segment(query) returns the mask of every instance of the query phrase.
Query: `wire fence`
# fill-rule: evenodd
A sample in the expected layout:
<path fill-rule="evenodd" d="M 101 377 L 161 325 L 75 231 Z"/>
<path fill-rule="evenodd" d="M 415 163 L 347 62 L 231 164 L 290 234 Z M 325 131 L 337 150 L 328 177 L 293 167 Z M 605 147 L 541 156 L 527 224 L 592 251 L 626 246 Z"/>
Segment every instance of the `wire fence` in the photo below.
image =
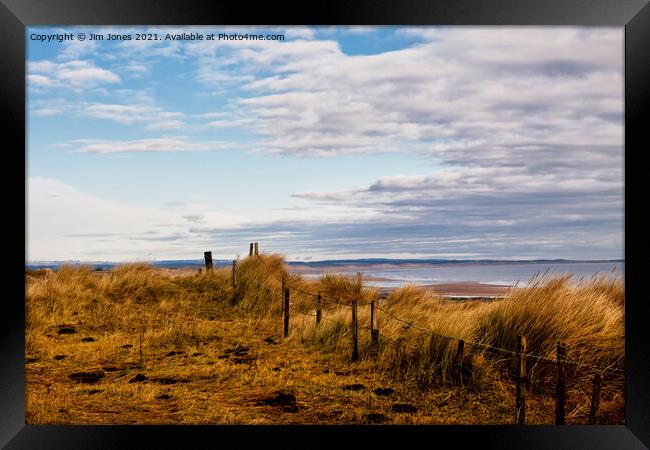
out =
<path fill-rule="evenodd" d="M 245 278 L 253 282 L 257 285 L 273 293 L 277 293 L 277 289 L 269 286 L 258 279 L 250 275 L 243 273 L 239 272 L 237 276 Z M 284 285 L 291 290 L 303 293 L 303 294 L 313 296 L 318 296 L 318 294 L 314 294 L 297 288 L 287 284 Z M 349 307 L 349 305 L 342 303 L 329 300 L 325 302 L 337 306 Z M 317 317 L 317 315 L 303 312 L 298 310 L 293 311 L 305 316 L 313 317 Z M 336 322 L 335 320 L 327 318 L 321 314 L 320 318 L 327 321 Z M 369 326 L 362 326 L 359 328 L 368 329 L 373 329 Z M 290 306 L 296 306 L 296 304 L 290 302 Z M 321 295 L 321 301 L 325 298 Z M 370 303 L 364 303 L 365 306 Z M 264 261 L 260 259 L 260 261 Z M 268 267 L 269 266 L 264 263 Z M 281 282 L 281 280 L 277 280 Z"/>
<path fill-rule="evenodd" d="M 275 278 L 278 282 L 282 283 L 291 290 L 301 293 L 308 296 L 317 297 L 320 295 L 321 301 L 334 305 L 339 305 L 350 306 L 335 300 L 329 298 L 318 293 L 309 292 L 301 288 L 289 284 L 286 278 L 282 279 L 277 277 L 277 276 L 273 270 L 258 254 L 256 257 L 267 269 L 273 278 Z M 357 306 L 365 306 L 369 304 L 368 302 L 364 303 L 357 304 Z"/>
<path fill-rule="evenodd" d="M 378 305 L 375 305 L 376 310 L 381 312 L 388 316 L 390 320 L 395 320 L 404 324 L 405 326 L 429 335 L 458 341 L 462 341 L 475 347 L 495 352 L 512 356 L 520 355 L 529 360 L 543 361 L 553 363 L 557 363 L 557 358 L 551 358 L 546 356 L 530 353 L 519 353 L 510 349 L 499 347 L 465 338 L 443 334 L 429 329 L 423 328 L 395 315 L 387 309 Z M 320 297 L 321 302 L 332 305 L 347 307 L 352 307 L 352 305 L 331 299 L 319 293 L 310 292 L 300 287 L 290 284 L 286 277 L 278 277 L 273 269 L 256 253 L 255 258 L 261 262 L 271 276 L 277 281 L 281 283 L 291 291 L 297 292 L 307 296 Z M 609 366 L 607 367 L 585 363 L 568 359 L 563 359 L 564 364 L 594 370 L 602 374 L 613 373 L 624 373 L 623 369 Z M 278 292 L 272 288 L 258 280 L 252 280 L 270 291 Z M 357 303 L 356 307 L 369 305 L 371 302 Z M 300 314 L 313 317 L 317 315 L 296 311 Z M 372 329 L 372 326 L 365 326 L 361 328 Z M 320 317 L 326 320 L 330 320 L 322 316 Z"/>
<path fill-rule="evenodd" d="M 274 270 L 258 253 L 258 243 L 251 243 L 249 257 L 244 266 L 238 268 L 236 260 L 232 263 L 232 306 L 245 297 L 249 281 L 270 294 L 273 301 L 280 297 L 284 319 L 284 338 L 289 336 L 289 312 L 305 317 L 316 318 L 316 327 L 322 321 L 334 322 L 338 328 L 350 330 L 352 348 L 351 361 L 359 360 L 359 329 L 370 329 L 369 354 L 385 362 L 385 355 L 404 368 L 405 356 L 408 360 L 405 368 L 416 367 L 416 382 L 427 386 L 431 378 L 440 368 L 445 383 L 450 381 L 463 385 L 467 373 L 473 373 L 474 361 L 468 365 L 465 356 L 466 343 L 471 349 L 470 360 L 478 349 L 508 356 L 500 359 L 490 355 L 498 365 L 511 360 L 512 366 L 508 373 L 514 374 L 515 388 L 515 423 L 524 424 L 526 420 L 526 385 L 531 393 L 539 392 L 555 395 L 555 424 L 565 424 L 566 382 L 566 366 L 587 369 L 591 371 L 569 372 L 570 376 L 580 383 L 588 376 L 593 378 L 591 405 L 589 409 L 589 425 L 597 423 L 602 378 L 607 374 L 625 373 L 619 366 L 620 360 L 607 365 L 589 364 L 581 361 L 567 358 L 565 345 L 557 341 L 555 358 L 526 351 L 526 336 L 517 336 L 516 350 L 481 341 L 480 336 L 475 340 L 438 332 L 416 324 L 413 319 L 397 316 L 389 300 L 382 306 L 374 291 L 369 297 L 364 291 L 361 273 L 357 271 L 357 277 L 353 282 L 344 284 L 345 290 L 331 290 L 326 286 L 320 285 L 329 295 L 322 295 L 321 291 L 311 293 L 300 276 L 290 276 L 283 262 Z M 379 329 L 375 327 L 380 315 L 385 319 L 382 326 L 391 320 L 401 323 L 404 329 L 411 329 L 430 337 L 428 361 L 414 362 L 410 360 L 410 350 L 400 345 L 413 339 L 403 333 L 396 339 L 388 332 L 382 338 L 382 346 L 379 345 Z M 555 390 L 547 388 L 547 375 L 535 382 L 532 373 L 548 374 L 545 367 L 536 365 L 542 362 L 557 365 Z M 358 307 L 370 305 L 370 325 L 359 325 Z M 434 337 L 446 339 L 441 353 L 435 353 Z M 206 252 L 206 271 L 212 267 L 211 252 Z M 346 308 L 351 308 L 351 324 L 347 325 L 344 312 Z M 391 348 L 397 350 L 399 355 L 397 360 L 391 359 Z M 427 351 L 420 347 L 414 351 L 427 358 Z M 315 299 L 315 315 L 313 305 L 302 296 Z M 580 384 L 579 389 L 583 397 L 589 394 Z M 582 359 L 586 353 L 576 351 L 575 356 Z M 455 352 L 449 345 L 451 341 L 457 341 Z M 542 280 L 535 280 L 531 287 L 539 286 Z M 248 264 L 253 261 L 261 263 L 251 268 Z M 244 280 L 243 291 L 237 280 Z M 619 383 L 622 378 L 611 378 L 615 383 Z M 388 353 L 381 352 L 381 347 L 388 349 Z M 323 312 L 334 315 L 326 318 Z M 533 365 L 526 369 L 527 364 L 534 361 Z M 420 346 L 422 342 L 417 340 L 416 345 Z M 364 298 L 371 301 L 360 302 Z M 331 298 L 332 292 L 337 299 Z M 300 295 L 291 296 L 292 292 Z M 281 288 L 274 281 L 280 284 Z"/>

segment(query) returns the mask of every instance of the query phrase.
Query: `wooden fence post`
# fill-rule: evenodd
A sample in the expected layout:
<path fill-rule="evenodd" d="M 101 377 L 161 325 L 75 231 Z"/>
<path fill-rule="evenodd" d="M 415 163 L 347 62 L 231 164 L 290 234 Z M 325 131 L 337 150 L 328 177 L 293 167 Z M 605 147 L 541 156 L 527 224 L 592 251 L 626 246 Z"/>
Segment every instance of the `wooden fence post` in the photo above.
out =
<path fill-rule="evenodd" d="M 253 256 L 253 249 L 254 245 L 251 241 L 249 249 L 249 257 L 252 256 Z"/>
<path fill-rule="evenodd" d="M 357 298 L 352 299 L 352 361 L 358 360 L 358 335 L 357 312 Z"/>
<path fill-rule="evenodd" d="M 285 288 L 286 284 L 285 281 L 285 277 L 286 276 L 282 275 L 281 284 L 281 298 L 282 312 L 284 315 L 285 305 L 285 298 L 284 300 L 285 292 Z"/>
<path fill-rule="evenodd" d="M 233 306 L 236 302 L 237 290 L 237 270 L 236 272 L 237 261 L 233 259 L 232 264 L 232 272 L 231 276 L 232 282 L 232 297 L 231 302 Z"/>
<path fill-rule="evenodd" d="M 372 350 L 377 350 L 378 346 L 379 330 L 375 326 L 375 302 L 373 299 L 370 304 L 371 309 L 370 310 L 370 328 L 371 346 Z"/>
<path fill-rule="evenodd" d="M 206 272 L 212 272 L 213 270 L 212 252 L 207 250 L 204 254 L 205 264 L 206 268 Z"/>
<path fill-rule="evenodd" d="M 516 409 L 515 420 L 517 424 L 522 425 L 525 423 L 525 417 L 526 413 L 525 404 L 525 392 L 527 376 L 526 373 L 526 362 L 525 355 L 527 348 L 526 338 L 523 336 L 518 336 L 517 340 L 516 353 L 515 357 L 516 361 Z"/>
<path fill-rule="evenodd" d="M 139 354 L 140 358 L 139 365 L 141 369 L 143 366 L 144 361 L 143 350 L 144 329 L 143 321 L 141 316 L 140 320 L 139 339 Z"/>
<path fill-rule="evenodd" d="M 258 256 L 259 255 L 259 251 L 258 242 L 255 242 L 254 245 L 254 250 L 255 256 Z"/>
<path fill-rule="evenodd" d="M 558 341 L 556 349 L 557 369 L 556 405 L 555 425 L 564 425 L 565 421 L 565 396 L 566 392 L 565 385 L 565 363 L 566 349 L 563 343 L 559 342 Z"/>
<path fill-rule="evenodd" d="M 432 362 L 435 354 L 436 336 L 433 334 L 431 334 L 431 336 L 429 340 L 429 358 Z"/>
<path fill-rule="evenodd" d="M 319 325 L 321 321 L 322 316 L 321 303 L 321 295 L 319 291 L 317 294 L 317 300 L 316 319 L 316 325 Z"/>
<path fill-rule="evenodd" d="M 361 273 L 357 272 L 356 276 L 357 278 L 357 282 L 355 295 L 352 301 L 352 357 L 352 361 L 358 361 L 358 326 L 357 311 L 358 301 L 361 297 L 362 287 L 362 282 Z"/>
<path fill-rule="evenodd" d="M 371 330 L 371 337 L 372 347 L 375 352 L 377 352 L 379 348 L 379 330 L 377 329 L 373 329 L 375 330 Z"/>
<path fill-rule="evenodd" d="M 289 331 L 289 313 L 290 293 L 289 288 L 285 286 L 284 289 L 284 335 L 285 339 L 288 335 Z"/>
<path fill-rule="evenodd" d="M 459 340 L 457 345 L 456 362 L 454 366 L 456 374 L 456 379 L 461 386 L 463 382 L 462 377 L 463 362 L 464 352 L 464 340 Z"/>
<path fill-rule="evenodd" d="M 601 383 L 601 377 L 599 373 L 595 373 L 593 381 L 593 388 L 589 419 L 589 424 L 596 424 L 600 401 Z"/>

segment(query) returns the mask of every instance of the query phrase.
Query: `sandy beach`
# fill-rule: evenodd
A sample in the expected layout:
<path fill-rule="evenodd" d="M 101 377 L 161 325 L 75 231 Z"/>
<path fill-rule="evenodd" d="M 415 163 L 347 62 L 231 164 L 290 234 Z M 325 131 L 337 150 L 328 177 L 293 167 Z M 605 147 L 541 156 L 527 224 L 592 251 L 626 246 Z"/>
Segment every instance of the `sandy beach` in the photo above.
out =
<path fill-rule="evenodd" d="M 469 281 L 465 282 L 446 283 L 423 285 L 420 287 L 446 297 L 500 297 L 505 295 L 512 286 L 489 284 Z M 298 268 L 294 267 L 290 268 L 290 272 L 306 274 L 313 276 L 320 276 L 329 273 L 333 273 L 352 272 L 356 269 L 361 269 L 361 267 L 345 266 L 347 267 L 339 267 L 335 270 L 314 270 L 314 268 L 307 268 L 310 270 L 302 270 L 302 267 Z M 197 269 L 193 268 L 182 268 L 178 269 L 166 269 L 167 273 L 180 275 L 181 274 L 196 273 Z M 369 276 L 364 276 L 364 281 L 373 281 L 378 282 L 390 280 L 386 278 Z M 382 296 L 387 295 L 396 288 L 390 287 L 379 287 Z"/>
<path fill-rule="evenodd" d="M 447 283 L 427 285 L 422 287 L 433 291 L 443 296 L 458 297 L 497 297 L 504 296 L 513 287 L 504 285 L 497 285 L 473 282 L 466 282 L 464 283 Z"/>
<path fill-rule="evenodd" d="M 505 295 L 512 286 L 504 285 L 499 285 L 467 281 L 463 282 L 444 283 L 424 285 L 420 286 L 437 294 L 447 297 L 500 297 Z M 399 266 L 385 264 L 379 264 L 377 265 L 367 266 L 356 265 L 338 266 L 334 268 L 308 267 L 300 266 L 288 266 L 291 272 L 304 274 L 310 276 L 320 276 L 330 273 L 334 274 L 360 272 L 372 268 L 373 270 L 394 268 Z M 387 278 L 364 275 L 363 280 L 376 282 L 391 281 Z M 394 288 L 389 287 L 379 287 L 382 296 L 389 294 Z M 426 264 L 407 264 L 398 267 L 426 267 Z"/>
<path fill-rule="evenodd" d="M 497 298 L 505 296 L 511 287 L 503 285 L 496 285 L 473 282 L 465 282 L 461 283 L 445 283 L 417 286 L 430 291 L 435 294 L 450 298 L 460 298 L 482 299 Z M 396 288 L 390 287 L 379 287 L 381 297 L 386 297 Z"/>

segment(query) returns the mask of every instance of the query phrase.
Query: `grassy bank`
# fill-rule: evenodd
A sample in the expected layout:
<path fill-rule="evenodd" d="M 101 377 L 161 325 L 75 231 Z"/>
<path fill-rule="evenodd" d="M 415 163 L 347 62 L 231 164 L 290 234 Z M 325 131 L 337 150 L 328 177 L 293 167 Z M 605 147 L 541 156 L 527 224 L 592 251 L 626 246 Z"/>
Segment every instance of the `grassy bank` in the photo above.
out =
<path fill-rule="evenodd" d="M 211 273 L 175 272 L 139 264 L 122 266 L 108 272 L 95 272 L 87 268 L 61 267 L 57 272 L 33 271 L 26 274 L 26 379 L 27 423 L 512 423 L 514 415 L 513 352 L 518 334 L 527 336 L 528 352 L 541 358 L 528 360 L 530 375 L 527 423 L 553 423 L 554 358 L 556 341 L 566 343 L 568 360 L 577 363 L 567 366 L 567 423 L 586 423 L 594 367 L 605 368 L 600 423 L 623 423 L 624 293 L 622 282 L 595 280 L 572 285 L 567 277 L 545 280 L 495 301 L 450 301 L 413 286 L 397 289 L 385 299 L 357 278 L 329 275 L 313 281 L 288 272 L 281 255 L 263 255 L 238 262 L 236 290 L 232 289 L 231 268 L 216 269 Z M 356 298 L 358 305 L 360 361 L 351 363 L 350 303 Z M 290 335 L 282 339 L 281 290 L 283 277 L 291 293 Z M 451 376 L 458 338 L 466 342 L 461 386 Z M 380 345 L 376 351 L 370 346 L 370 301 L 376 301 Z M 321 294 L 323 321 L 316 327 L 316 292 Z"/>

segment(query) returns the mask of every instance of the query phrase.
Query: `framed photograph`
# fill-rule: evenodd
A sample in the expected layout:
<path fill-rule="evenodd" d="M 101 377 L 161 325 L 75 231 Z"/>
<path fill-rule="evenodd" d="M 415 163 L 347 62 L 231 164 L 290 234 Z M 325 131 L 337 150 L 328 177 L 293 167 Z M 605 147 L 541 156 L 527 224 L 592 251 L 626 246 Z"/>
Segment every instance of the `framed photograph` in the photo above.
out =
<path fill-rule="evenodd" d="M 14 137 L 11 193 L 24 191 L 24 237 L 24 265 L 11 270 L 12 295 L 4 317 L 2 402 L 6 410 L 1 441 L 8 448 L 103 448 L 180 445 L 197 436 L 212 442 L 228 439 L 340 439 L 344 432 L 371 442 L 424 438 L 499 448 L 648 448 L 648 361 L 633 223 L 644 223 L 628 202 L 638 187 L 639 156 L 647 147 L 649 12 L 647 1 L 536 2 L 336 2 L 314 7 L 164 2 L 1 1 L 4 123 Z"/>

